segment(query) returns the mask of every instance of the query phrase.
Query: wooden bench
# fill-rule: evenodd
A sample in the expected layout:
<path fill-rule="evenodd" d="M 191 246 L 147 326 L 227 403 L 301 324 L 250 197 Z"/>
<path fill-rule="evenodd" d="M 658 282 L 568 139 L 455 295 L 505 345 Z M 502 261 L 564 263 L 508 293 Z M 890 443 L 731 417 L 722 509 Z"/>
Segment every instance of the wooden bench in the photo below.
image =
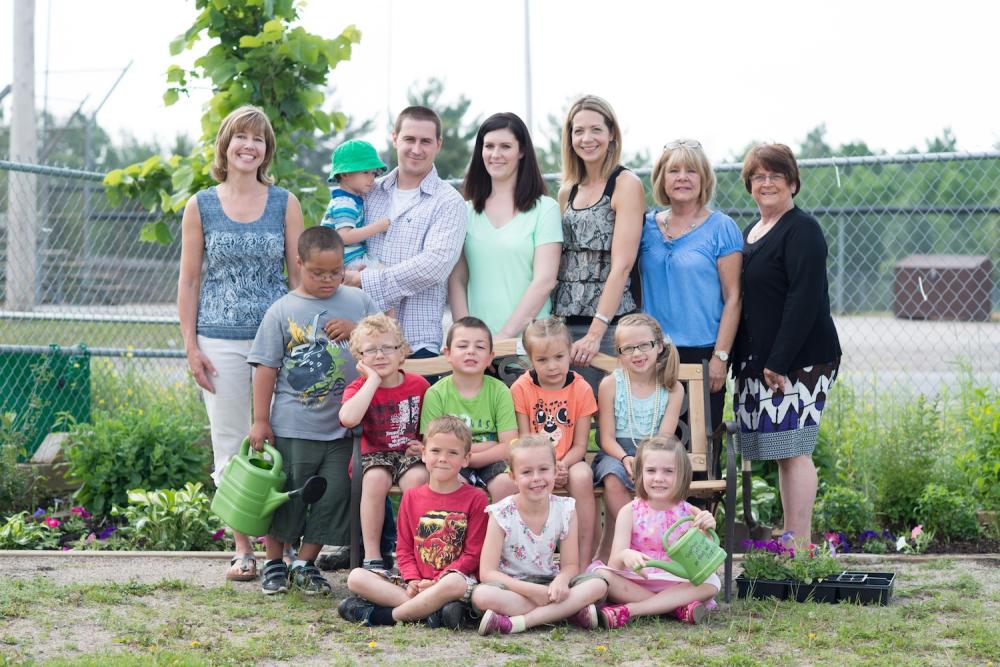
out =
<path fill-rule="evenodd" d="M 689 497 L 707 501 L 712 512 L 721 501 L 725 506 L 724 541 L 727 555 L 724 570 L 724 601 L 730 602 L 732 589 L 732 560 L 735 536 L 735 509 L 737 472 L 734 446 L 735 422 L 725 422 L 716 433 L 709 433 L 710 395 L 707 381 L 708 361 L 701 364 L 680 364 L 679 378 L 686 388 L 685 397 L 680 416 L 681 439 L 688 451 L 695 478 L 691 485 Z M 509 386 L 522 371 L 523 358 L 518 353 L 516 339 L 495 340 L 495 352 L 500 378 Z M 352 569 L 361 565 L 361 530 L 360 525 L 361 475 L 354 474 L 351 481 L 351 531 L 350 560 Z M 425 359 L 409 359 L 404 362 L 405 371 L 422 375 L 440 375 L 450 373 L 451 368 L 446 359 L 439 356 Z M 597 354 L 592 365 L 608 374 L 618 366 L 617 358 L 604 354 Z M 361 428 L 354 428 L 352 470 L 361 470 Z M 725 445 L 725 478 L 718 478 L 717 463 L 719 447 Z M 744 503 L 745 515 L 749 516 L 749 494 L 745 493 Z M 604 489 L 595 487 L 595 497 L 600 500 Z M 389 493 L 399 495 L 402 491 L 394 485 Z M 589 452 L 587 458 L 588 464 L 596 452 Z M 745 489 L 750 488 L 745 479 Z"/>

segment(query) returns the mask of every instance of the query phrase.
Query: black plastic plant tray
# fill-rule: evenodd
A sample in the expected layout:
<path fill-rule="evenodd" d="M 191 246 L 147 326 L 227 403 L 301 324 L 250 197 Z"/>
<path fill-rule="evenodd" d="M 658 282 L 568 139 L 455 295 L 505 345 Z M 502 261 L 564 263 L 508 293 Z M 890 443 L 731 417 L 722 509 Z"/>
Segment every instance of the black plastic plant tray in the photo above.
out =
<path fill-rule="evenodd" d="M 846 571 L 815 583 L 810 584 L 789 580 L 752 580 L 740 575 L 736 578 L 738 598 L 774 598 L 780 600 L 790 599 L 802 602 L 809 601 L 829 603 L 873 604 L 886 605 L 891 600 L 896 573 L 854 572 Z"/>

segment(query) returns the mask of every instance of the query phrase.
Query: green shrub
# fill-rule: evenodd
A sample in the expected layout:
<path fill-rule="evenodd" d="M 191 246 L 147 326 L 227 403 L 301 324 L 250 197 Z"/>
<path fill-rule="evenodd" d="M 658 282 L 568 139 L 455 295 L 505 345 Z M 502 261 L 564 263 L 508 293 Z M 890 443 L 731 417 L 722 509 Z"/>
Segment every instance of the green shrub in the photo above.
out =
<path fill-rule="evenodd" d="M 0 549 L 5 550 L 25 549 L 50 550 L 59 548 L 60 532 L 56 527 L 36 521 L 34 517 L 26 512 L 21 512 L 8 517 L 0 526 Z"/>
<path fill-rule="evenodd" d="M 875 526 L 875 511 L 874 504 L 868 496 L 854 489 L 844 486 L 835 485 L 826 487 L 815 507 L 813 524 L 816 531 L 824 533 L 828 532 L 843 533 L 849 537 L 854 538 Z"/>
<path fill-rule="evenodd" d="M 95 410 L 92 423 L 78 423 L 69 418 L 70 432 L 65 446 L 70 476 L 81 481 L 82 485 L 75 495 L 76 500 L 97 515 L 104 515 L 114 504 L 125 505 L 128 489 L 143 488 L 179 488 L 187 482 L 208 481 L 207 469 L 211 456 L 210 450 L 198 441 L 203 437 L 201 422 L 193 422 L 184 414 L 171 411 L 167 406 L 155 405 L 147 409 L 136 407 L 124 407 L 112 413 L 105 410 Z"/>
<path fill-rule="evenodd" d="M 930 531 L 939 541 L 948 542 L 959 540 L 973 540 L 979 536 L 979 527 L 974 507 L 966 496 L 937 484 L 932 483 L 926 485 L 916 504 L 915 513 L 919 524 L 923 525 L 924 531 Z"/>
<path fill-rule="evenodd" d="M 29 467 L 19 468 L 17 464 L 18 456 L 25 453 L 25 446 L 27 438 L 25 430 L 15 427 L 16 416 L 13 412 L 0 413 L 0 516 L 33 508 L 36 502 L 37 474 Z"/>
<path fill-rule="evenodd" d="M 200 483 L 194 484 L 188 483 L 182 489 L 147 491 L 138 488 L 128 491 L 128 506 L 124 508 L 116 506 L 111 511 L 112 516 L 125 518 L 129 524 L 118 529 L 119 539 L 123 539 L 134 548 L 149 550 L 196 551 L 207 550 L 221 550 L 229 547 L 221 520 L 210 509 L 211 498 L 203 491 Z"/>
<path fill-rule="evenodd" d="M 771 525 L 778 514 L 778 502 L 776 490 L 762 478 L 754 476 L 751 480 L 750 510 L 754 520 L 762 525 Z M 745 523 L 743 505 L 743 498 L 744 488 L 742 482 L 742 477 L 739 477 L 738 492 L 736 500 L 736 521 Z M 724 504 L 720 503 L 716 512 L 716 521 L 720 526 L 724 524 L 725 512 Z"/>
<path fill-rule="evenodd" d="M 959 423 L 962 432 L 961 449 L 958 454 L 958 464 L 965 477 L 964 481 L 969 484 L 976 499 L 984 509 L 1000 510 L 1000 390 L 990 387 L 977 387 L 967 386 L 963 392 L 962 418 Z"/>

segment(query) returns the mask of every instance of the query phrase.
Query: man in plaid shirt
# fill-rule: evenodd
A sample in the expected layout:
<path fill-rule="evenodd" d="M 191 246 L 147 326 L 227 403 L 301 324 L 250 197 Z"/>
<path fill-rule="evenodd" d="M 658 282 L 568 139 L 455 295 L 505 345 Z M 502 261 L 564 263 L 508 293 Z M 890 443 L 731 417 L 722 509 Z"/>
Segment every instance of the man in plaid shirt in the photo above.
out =
<path fill-rule="evenodd" d="M 361 287 L 384 312 L 393 308 L 415 356 L 434 356 L 439 352 L 442 340 L 442 319 L 445 303 L 448 277 L 459 256 L 464 242 L 467 220 L 466 204 L 456 189 L 439 179 L 433 160 L 442 146 L 441 121 L 435 112 L 423 106 L 410 106 L 398 114 L 391 140 L 398 156 L 398 167 L 378 180 L 365 199 L 365 217 L 374 220 L 388 218 L 391 225 L 386 233 L 376 234 L 368 239 L 369 253 L 381 261 L 384 266 L 366 268 L 359 273 L 348 272 L 346 283 Z"/>

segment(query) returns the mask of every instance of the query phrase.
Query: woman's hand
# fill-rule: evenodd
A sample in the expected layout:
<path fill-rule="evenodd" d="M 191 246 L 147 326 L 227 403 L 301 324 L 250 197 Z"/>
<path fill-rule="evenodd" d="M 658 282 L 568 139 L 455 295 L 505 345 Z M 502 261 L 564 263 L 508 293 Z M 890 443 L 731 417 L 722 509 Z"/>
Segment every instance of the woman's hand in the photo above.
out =
<path fill-rule="evenodd" d="M 786 383 L 788 382 L 787 377 L 765 368 L 763 374 L 765 382 L 769 389 L 776 393 L 784 393 Z"/>
<path fill-rule="evenodd" d="M 589 333 L 573 343 L 571 351 L 571 359 L 575 365 L 586 367 L 589 366 L 594 357 L 598 353 L 600 346 L 600 337 Z"/>
<path fill-rule="evenodd" d="M 548 586 L 548 603 L 559 603 L 567 599 L 569 592 L 569 585 L 563 581 L 557 576 Z"/>
<path fill-rule="evenodd" d="M 696 514 L 692 523 L 693 526 L 705 532 L 708 530 L 714 530 L 717 525 L 715 518 L 711 513 L 705 510 L 702 510 Z"/>
<path fill-rule="evenodd" d="M 717 357 L 713 355 L 709 363 L 709 386 L 711 392 L 717 392 L 725 387 L 727 371 L 727 364 Z"/>
<path fill-rule="evenodd" d="M 641 574 L 640 570 L 645 567 L 650 559 L 650 557 L 643 553 L 632 549 L 625 549 L 621 554 L 621 560 L 626 569 L 635 571 Z"/>
<path fill-rule="evenodd" d="M 199 386 L 208 391 L 214 394 L 214 384 L 210 378 L 219 375 L 209 358 L 200 349 L 196 348 L 188 352 L 187 356 L 189 367 L 189 372 Z"/>

